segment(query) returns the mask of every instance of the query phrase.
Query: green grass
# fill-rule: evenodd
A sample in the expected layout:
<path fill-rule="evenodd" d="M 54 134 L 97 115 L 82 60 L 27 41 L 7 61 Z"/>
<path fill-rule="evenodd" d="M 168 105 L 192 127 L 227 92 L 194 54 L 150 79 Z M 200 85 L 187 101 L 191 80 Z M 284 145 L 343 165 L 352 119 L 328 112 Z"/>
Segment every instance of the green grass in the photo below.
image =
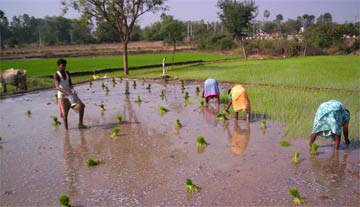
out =
<path fill-rule="evenodd" d="M 241 60 L 228 62 L 204 64 L 188 66 L 180 66 L 172 68 L 168 70 L 169 75 L 175 77 L 182 79 L 193 79 L 204 80 L 209 77 L 213 77 L 219 81 L 227 81 L 245 83 L 266 84 L 286 86 L 297 87 L 310 87 L 333 88 L 356 90 L 360 90 L 360 58 L 357 56 L 318 56 L 314 57 L 300 57 L 283 59 L 269 60 L 255 60 L 245 61 Z M 161 68 L 150 69 L 142 70 L 129 71 L 131 76 L 140 77 L 158 77 L 161 72 Z"/>
<path fill-rule="evenodd" d="M 111 68 L 123 68 L 123 60 L 122 56 L 102 56 L 100 57 L 96 57 L 66 58 L 68 62 L 67 69 L 71 72 L 91 71 L 95 70 Z M 1 61 L 0 70 L 12 68 L 22 68 L 27 70 L 29 77 L 43 76 L 50 75 L 57 71 L 56 58 L 51 58 L 49 59 L 18 60 L 6 61 Z M 160 53 L 158 54 L 130 55 L 129 56 L 129 67 L 143 66 L 146 65 L 161 64 L 163 57 L 167 57 L 167 67 L 171 66 L 172 57 L 172 53 Z M 235 56 L 227 56 L 211 54 L 201 53 L 175 53 L 175 62 L 179 62 L 199 60 L 209 61 L 214 60 L 226 59 L 235 58 L 240 58 Z"/>

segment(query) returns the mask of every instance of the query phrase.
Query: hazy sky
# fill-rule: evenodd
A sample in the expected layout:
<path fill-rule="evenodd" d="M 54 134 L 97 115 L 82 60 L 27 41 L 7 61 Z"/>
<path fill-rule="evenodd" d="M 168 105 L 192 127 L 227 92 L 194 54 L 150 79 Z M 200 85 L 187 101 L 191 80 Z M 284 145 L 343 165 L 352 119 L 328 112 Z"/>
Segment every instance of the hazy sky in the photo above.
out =
<path fill-rule="evenodd" d="M 264 19 L 263 14 L 264 10 L 269 10 L 271 14 L 268 20 L 273 20 L 277 14 L 281 13 L 286 21 L 289 18 L 293 19 L 306 13 L 315 15 L 316 19 L 320 15 L 329 12 L 333 15 L 333 20 L 337 22 L 342 23 L 346 21 L 350 22 L 359 21 L 360 17 L 360 0 L 255 0 L 255 1 L 259 9 L 258 21 Z M 206 22 L 217 21 L 218 17 L 217 13 L 219 10 L 216 5 L 218 0 L 168 0 L 166 4 L 169 6 L 169 10 L 165 13 L 172 15 L 177 19 L 184 20 L 203 20 Z M 46 16 L 54 16 L 61 15 L 61 7 L 60 0 L 0 0 L 0 9 L 4 11 L 9 20 L 16 15 L 28 14 L 31 16 L 42 18 Z M 154 14 L 145 14 L 140 20 L 139 24 L 142 26 L 147 26 L 159 20 L 160 13 Z M 71 18 L 75 18 L 79 16 L 75 11 L 71 11 L 64 17 Z"/>

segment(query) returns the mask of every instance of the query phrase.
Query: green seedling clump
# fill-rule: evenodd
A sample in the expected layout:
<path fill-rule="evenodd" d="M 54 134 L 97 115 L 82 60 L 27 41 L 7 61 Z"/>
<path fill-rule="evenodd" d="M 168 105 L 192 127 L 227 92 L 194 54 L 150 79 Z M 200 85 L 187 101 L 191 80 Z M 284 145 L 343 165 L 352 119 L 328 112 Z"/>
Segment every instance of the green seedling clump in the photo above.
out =
<path fill-rule="evenodd" d="M 186 92 L 185 93 L 184 99 L 187 100 L 189 99 L 189 94 L 190 93 Z"/>
<path fill-rule="evenodd" d="M 116 128 L 113 128 L 113 131 L 111 137 L 114 138 L 118 136 L 120 129 L 118 127 L 114 127 Z"/>
<path fill-rule="evenodd" d="M 137 103 L 141 103 L 142 101 L 139 95 L 138 97 L 137 95 L 137 99 L 134 101 Z"/>
<path fill-rule="evenodd" d="M 164 98 L 165 94 L 165 89 L 161 90 L 161 92 L 160 97 L 163 98 Z"/>
<path fill-rule="evenodd" d="M 100 164 L 100 160 L 98 160 L 88 159 L 87 162 L 87 166 L 92 167 L 90 166 L 95 166 Z"/>
<path fill-rule="evenodd" d="M 29 116 L 31 115 L 31 110 L 27 110 L 26 115 Z"/>
<path fill-rule="evenodd" d="M 223 111 L 219 113 L 216 117 L 217 120 L 228 120 L 227 116 L 226 118 L 226 113 L 227 112 Z"/>
<path fill-rule="evenodd" d="M 100 108 L 101 112 L 104 112 L 105 110 L 104 104 L 102 104 L 104 103 L 100 104 Z"/>
<path fill-rule="evenodd" d="M 104 90 L 106 86 L 104 85 L 106 84 L 102 83 L 102 89 Z"/>
<path fill-rule="evenodd" d="M 299 163 L 299 160 L 300 152 L 298 151 L 297 150 L 291 160 L 292 163 Z"/>
<path fill-rule="evenodd" d="M 112 83 L 115 84 L 116 84 L 116 80 L 115 77 L 112 77 Z"/>
<path fill-rule="evenodd" d="M 196 94 L 198 95 L 200 92 L 200 87 L 198 85 L 196 88 Z"/>
<path fill-rule="evenodd" d="M 133 88 L 135 89 L 137 85 L 136 81 L 134 79 L 133 84 Z"/>
<path fill-rule="evenodd" d="M 162 114 L 165 113 L 169 112 L 169 109 L 166 108 L 162 106 L 159 106 L 158 108 L 160 113 Z"/>
<path fill-rule="evenodd" d="M 291 188 L 289 190 L 289 194 L 293 196 L 293 198 L 294 204 L 298 205 L 302 205 L 300 204 L 304 203 L 304 200 L 300 195 L 296 187 Z"/>
<path fill-rule="evenodd" d="M 264 119 L 262 119 L 261 126 L 262 129 L 266 129 L 267 128 L 266 124 L 266 120 Z"/>
<path fill-rule="evenodd" d="M 284 147 L 288 147 L 292 145 L 288 142 L 283 140 L 284 141 L 280 141 L 280 145 Z"/>
<path fill-rule="evenodd" d="M 200 191 L 201 189 L 200 187 L 193 184 L 191 179 L 187 178 L 185 183 L 186 185 L 186 192 L 191 193 L 195 193 Z"/>
<path fill-rule="evenodd" d="M 146 87 L 147 90 L 151 90 L 151 84 L 147 84 L 149 85 Z"/>
<path fill-rule="evenodd" d="M 52 125 L 56 125 L 54 126 L 61 124 L 61 122 L 59 122 L 57 117 L 55 116 L 51 116 L 52 120 Z"/>
<path fill-rule="evenodd" d="M 204 107 L 205 101 L 204 100 L 200 100 L 200 106 L 203 107 Z"/>
<path fill-rule="evenodd" d="M 182 126 L 182 125 L 179 119 L 177 119 L 175 124 L 175 128 L 181 128 Z"/>
<path fill-rule="evenodd" d="M 117 119 L 120 125 L 122 122 L 123 118 L 120 114 L 118 117 L 117 115 Z"/>
<path fill-rule="evenodd" d="M 200 147 L 206 147 L 208 144 L 203 136 L 198 136 L 197 139 L 197 146 Z"/>
<path fill-rule="evenodd" d="M 127 86 L 125 89 L 125 95 L 129 95 L 130 94 L 129 89 Z"/>
<path fill-rule="evenodd" d="M 63 194 L 59 196 L 59 201 L 61 205 L 61 207 L 70 207 L 70 199 L 68 195 Z"/>
<path fill-rule="evenodd" d="M 314 142 L 311 146 L 311 155 L 317 155 L 318 152 L 317 152 L 319 145 Z"/>

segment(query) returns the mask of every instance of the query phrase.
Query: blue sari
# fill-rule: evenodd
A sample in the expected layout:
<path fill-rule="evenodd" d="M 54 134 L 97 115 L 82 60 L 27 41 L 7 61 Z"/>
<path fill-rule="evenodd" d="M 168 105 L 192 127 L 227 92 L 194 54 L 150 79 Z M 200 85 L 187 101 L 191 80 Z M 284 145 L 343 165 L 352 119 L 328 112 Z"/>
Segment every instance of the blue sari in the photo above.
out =
<path fill-rule="evenodd" d="M 332 100 L 321 104 L 317 110 L 315 117 L 314 122 L 312 133 L 315 133 L 320 136 L 327 138 L 335 138 L 335 134 L 341 136 L 342 130 L 341 130 L 344 125 L 350 121 L 350 114 L 345 108 L 342 103 L 336 100 Z"/>

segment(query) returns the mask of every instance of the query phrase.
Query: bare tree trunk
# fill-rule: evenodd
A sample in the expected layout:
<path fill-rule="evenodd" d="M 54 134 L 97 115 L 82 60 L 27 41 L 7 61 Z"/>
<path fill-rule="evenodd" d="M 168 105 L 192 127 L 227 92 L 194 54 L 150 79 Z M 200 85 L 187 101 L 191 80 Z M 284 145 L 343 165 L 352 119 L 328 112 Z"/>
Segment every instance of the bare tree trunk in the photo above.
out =
<path fill-rule="evenodd" d="M 124 41 L 123 44 L 123 60 L 124 72 L 124 76 L 127 76 L 128 74 L 128 50 L 127 45 L 128 47 L 128 41 Z"/>
<path fill-rule="evenodd" d="M 305 41 L 304 47 L 303 56 L 306 56 L 307 46 L 306 42 Z"/>

